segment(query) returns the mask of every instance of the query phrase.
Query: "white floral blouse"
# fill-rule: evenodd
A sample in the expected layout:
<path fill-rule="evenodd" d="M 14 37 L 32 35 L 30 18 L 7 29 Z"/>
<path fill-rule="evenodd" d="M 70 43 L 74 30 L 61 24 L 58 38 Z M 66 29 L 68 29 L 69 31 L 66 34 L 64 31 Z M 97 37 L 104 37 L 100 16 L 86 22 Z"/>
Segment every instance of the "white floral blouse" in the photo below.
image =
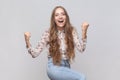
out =
<path fill-rule="evenodd" d="M 45 46 L 47 46 L 47 44 L 49 41 L 49 30 L 46 30 L 43 34 L 40 41 L 38 43 L 36 47 L 37 48 L 30 47 L 29 49 L 28 47 L 28 52 L 31 54 L 33 58 L 37 57 L 42 51 Z M 86 46 L 86 39 L 83 40 L 82 38 L 80 41 L 77 33 L 75 29 L 74 29 L 72 33 L 73 34 L 74 44 L 77 49 L 81 52 L 83 52 L 85 50 Z M 57 34 L 58 34 L 58 37 L 60 41 L 59 40 L 60 48 L 61 49 L 59 49 L 62 55 L 62 56 L 63 59 L 67 59 L 67 56 L 65 55 L 66 51 L 65 36 L 64 30 L 60 31 L 60 29 Z M 49 54 L 48 52 L 48 57 L 50 57 Z"/>

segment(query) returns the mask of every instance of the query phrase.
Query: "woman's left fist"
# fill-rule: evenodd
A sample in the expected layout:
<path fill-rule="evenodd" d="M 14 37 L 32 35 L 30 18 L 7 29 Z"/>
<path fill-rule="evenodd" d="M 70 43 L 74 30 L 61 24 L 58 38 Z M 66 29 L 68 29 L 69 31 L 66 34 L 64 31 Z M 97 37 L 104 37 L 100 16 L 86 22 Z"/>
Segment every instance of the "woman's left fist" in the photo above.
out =
<path fill-rule="evenodd" d="M 81 27 L 82 27 L 82 31 L 87 31 L 87 30 L 89 26 L 90 25 L 86 22 L 84 22 Z"/>

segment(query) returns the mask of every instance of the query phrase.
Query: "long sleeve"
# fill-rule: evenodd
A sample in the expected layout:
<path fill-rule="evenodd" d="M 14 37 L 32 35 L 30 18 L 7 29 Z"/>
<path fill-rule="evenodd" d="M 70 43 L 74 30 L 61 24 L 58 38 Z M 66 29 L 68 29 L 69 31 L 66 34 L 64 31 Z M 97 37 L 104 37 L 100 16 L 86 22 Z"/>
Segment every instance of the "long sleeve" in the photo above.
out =
<path fill-rule="evenodd" d="M 85 40 L 81 39 L 80 41 L 78 34 L 76 30 L 74 29 L 72 34 L 73 34 L 74 43 L 76 48 L 77 48 L 77 50 L 81 52 L 81 53 L 84 52 L 84 49 L 85 51 L 87 39 L 83 39 Z"/>
<path fill-rule="evenodd" d="M 49 41 L 49 31 L 45 31 L 42 36 L 40 41 L 38 43 L 36 47 L 34 48 L 30 47 L 29 49 L 28 47 L 28 51 L 32 56 L 33 58 L 37 57 L 42 51 L 45 46 L 46 46 L 48 41 Z"/>

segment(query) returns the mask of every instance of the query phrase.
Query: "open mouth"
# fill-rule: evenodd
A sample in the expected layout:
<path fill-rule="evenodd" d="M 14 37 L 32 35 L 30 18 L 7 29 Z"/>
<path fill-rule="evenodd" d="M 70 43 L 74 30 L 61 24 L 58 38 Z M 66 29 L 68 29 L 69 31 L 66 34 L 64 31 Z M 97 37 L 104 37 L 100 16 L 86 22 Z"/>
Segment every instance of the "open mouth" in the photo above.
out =
<path fill-rule="evenodd" d="M 62 20 L 57 21 L 60 23 L 61 23 L 65 22 Z"/>

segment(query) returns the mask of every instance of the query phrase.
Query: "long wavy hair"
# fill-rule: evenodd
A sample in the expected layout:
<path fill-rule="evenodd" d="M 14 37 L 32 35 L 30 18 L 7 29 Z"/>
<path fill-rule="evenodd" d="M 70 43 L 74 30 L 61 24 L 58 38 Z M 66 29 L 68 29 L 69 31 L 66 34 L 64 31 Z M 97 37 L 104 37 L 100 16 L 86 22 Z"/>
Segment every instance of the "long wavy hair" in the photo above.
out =
<path fill-rule="evenodd" d="M 66 50 L 66 54 L 68 58 L 69 62 L 71 62 L 72 58 L 73 60 L 75 56 L 74 49 L 73 35 L 72 34 L 73 28 L 71 24 L 70 23 L 69 17 L 66 10 L 62 6 L 58 6 L 54 8 L 51 16 L 50 29 L 49 46 L 50 44 L 49 50 L 51 58 L 52 56 L 53 62 L 55 65 L 60 65 L 61 59 L 62 59 L 61 54 L 59 49 L 60 47 L 60 45 L 58 41 L 60 41 L 58 39 L 57 30 L 58 32 L 57 27 L 57 26 L 55 22 L 55 17 L 54 19 L 55 15 L 55 12 L 57 8 L 60 8 L 64 10 L 66 17 L 66 23 L 64 27 L 65 35 L 65 42 L 67 47 Z"/>

